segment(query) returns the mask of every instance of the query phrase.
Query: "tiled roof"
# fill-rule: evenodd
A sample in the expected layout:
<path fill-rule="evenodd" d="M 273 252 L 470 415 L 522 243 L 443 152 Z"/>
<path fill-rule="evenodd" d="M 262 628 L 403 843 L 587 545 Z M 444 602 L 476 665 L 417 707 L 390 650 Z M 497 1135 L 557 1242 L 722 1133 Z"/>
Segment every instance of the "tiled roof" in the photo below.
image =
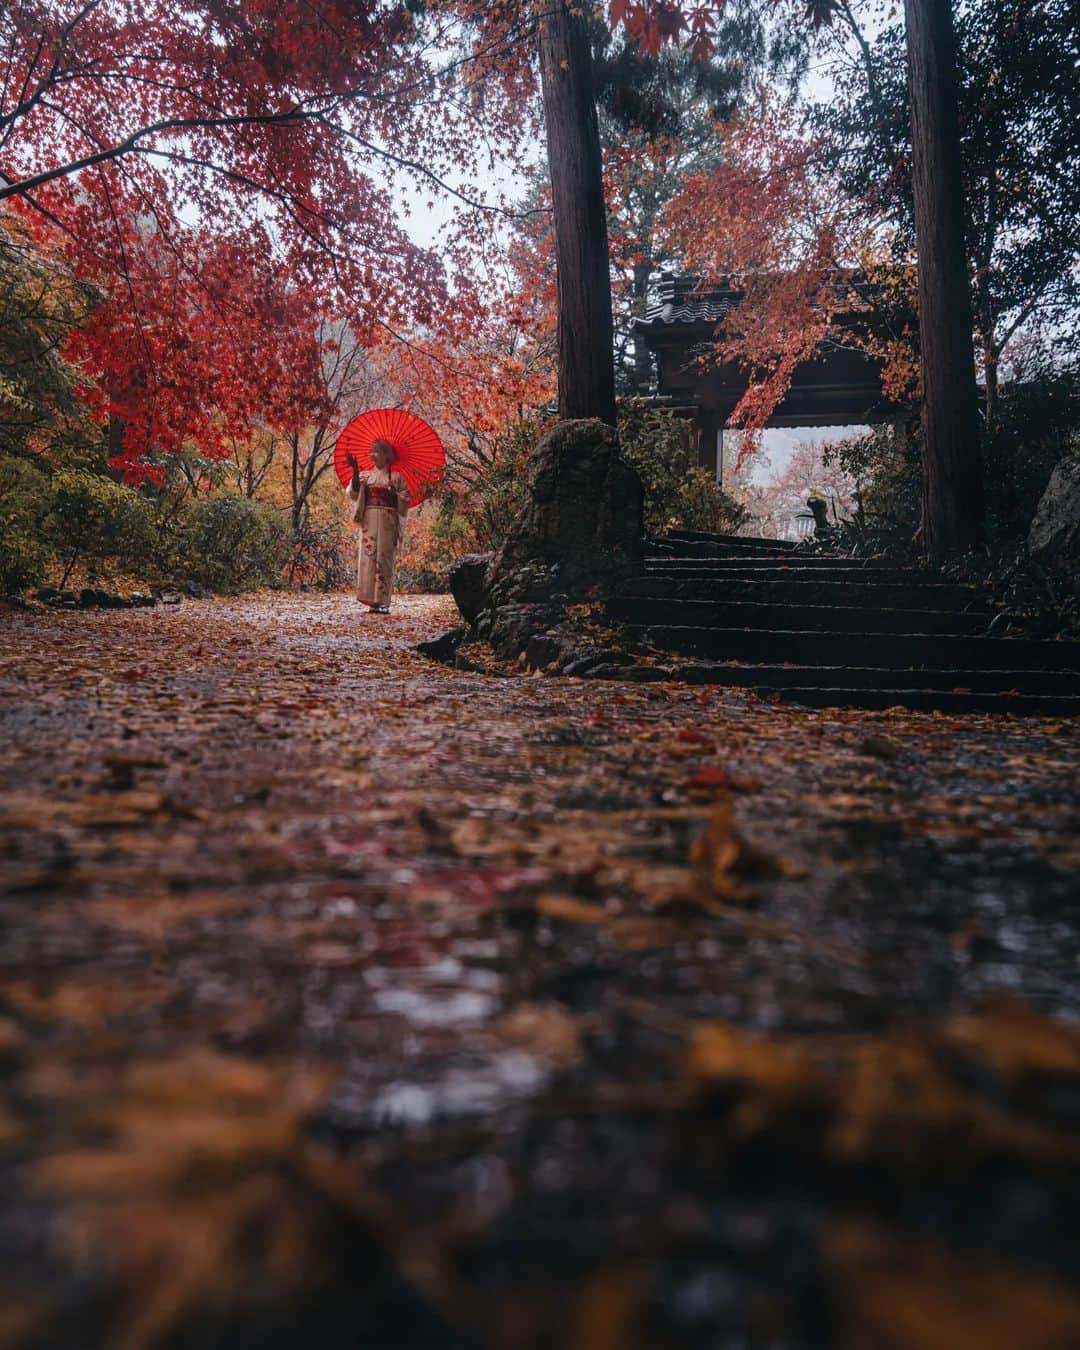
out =
<path fill-rule="evenodd" d="M 668 272 L 661 275 L 658 285 L 656 301 L 648 307 L 644 315 L 635 321 L 635 327 L 655 334 L 668 326 L 716 325 L 732 310 L 744 294 L 735 280 L 729 285 L 713 285 L 710 289 L 704 286 L 701 278 L 693 275 Z M 875 288 L 859 270 L 837 268 L 834 275 L 838 293 L 846 298 L 843 311 L 857 314 L 866 308 L 865 293 Z M 853 289 L 864 297 L 853 302 L 850 298 Z"/>
<path fill-rule="evenodd" d="M 637 321 L 638 327 L 652 327 L 681 324 L 717 323 L 733 308 L 731 298 L 704 294 L 699 297 L 684 300 L 677 304 L 671 302 L 659 304 L 649 307 L 644 316 Z"/>
<path fill-rule="evenodd" d="M 723 291 L 699 289 L 697 278 L 669 277 L 662 278 L 657 299 L 636 322 L 638 328 L 652 329 L 672 325 L 718 324 L 734 306 L 737 297 L 729 290 Z"/>

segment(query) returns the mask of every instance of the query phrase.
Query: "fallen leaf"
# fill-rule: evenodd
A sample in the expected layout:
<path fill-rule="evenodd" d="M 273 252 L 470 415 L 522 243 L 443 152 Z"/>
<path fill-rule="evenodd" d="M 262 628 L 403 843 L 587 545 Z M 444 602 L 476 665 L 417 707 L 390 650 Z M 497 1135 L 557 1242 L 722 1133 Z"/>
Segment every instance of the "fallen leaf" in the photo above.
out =
<path fill-rule="evenodd" d="M 257 1064 L 204 1051 L 178 1058 L 135 1063 L 124 1068 L 108 1098 L 83 1102 L 83 1120 L 97 1138 L 95 1146 L 47 1155 L 33 1169 L 37 1186 L 70 1206 L 63 1231 L 74 1260 L 106 1275 L 116 1312 L 108 1343 L 120 1350 L 149 1350 L 182 1339 L 210 1313 L 219 1324 L 240 1326 L 269 1315 L 287 1322 L 289 1309 L 327 1284 L 353 1288 L 360 1302 L 393 1267 L 437 1302 L 446 1296 L 437 1262 L 417 1235 L 407 1248 L 388 1214 L 364 1187 L 354 1167 L 323 1155 L 306 1142 L 302 1122 L 327 1098 L 334 1076 L 321 1068 Z M 355 1284 L 358 1259 L 367 1283 Z"/>
<path fill-rule="evenodd" d="M 903 1029 L 880 1036 L 837 1040 L 827 1038 L 754 1036 L 724 1024 L 706 1023 L 692 1030 L 687 1051 L 685 1077 L 689 1089 L 730 1113 L 733 1131 L 739 1136 L 780 1129 L 797 1141 L 799 1150 L 849 1166 L 875 1165 L 905 1175 L 914 1172 L 955 1176 L 1005 1159 L 1024 1160 L 1035 1167 L 1055 1170 L 1080 1158 L 1080 1143 L 1038 1117 L 1025 1118 L 1015 1102 L 1006 1104 L 979 1094 L 947 1054 L 955 1045 L 955 1024 Z M 1052 1044 L 1074 1033 L 1052 1019 L 1039 1019 Z M 981 1047 L 990 1029 L 967 1027 L 967 1046 Z M 1046 1063 L 1045 1053 L 1034 1050 L 1033 1063 Z"/>
<path fill-rule="evenodd" d="M 728 900 L 751 899 L 756 892 L 742 878 L 775 875 L 777 870 L 775 861 L 744 839 L 736 826 L 732 799 L 726 795 L 717 801 L 705 830 L 691 845 L 690 860 L 706 893 Z"/>
<path fill-rule="evenodd" d="M 1054 1019 L 1036 1013 L 1017 999 L 1002 995 L 988 1001 L 978 1013 L 953 1019 L 945 1024 L 942 1035 L 949 1045 L 990 1065 L 1012 1088 L 1021 1088 L 1039 1080 L 1080 1079 L 1080 1024 Z"/>
<path fill-rule="evenodd" d="M 545 1003 L 519 1005 L 492 1024 L 491 1030 L 498 1039 L 537 1058 L 564 1069 L 576 1066 L 583 1059 L 582 1030 L 580 1020 L 556 1004 Z"/>
<path fill-rule="evenodd" d="M 612 916 L 604 906 L 579 900 L 572 896 L 554 893 L 547 893 L 537 896 L 534 905 L 536 912 L 546 917 L 579 924 L 598 924 L 607 922 Z"/>
<path fill-rule="evenodd" d="M 642 1270 L 632 1265 L 606 1268 L 595 1272 L 587 1278 L 571 1309 L 569 1330 L 565 1343 L 565 1350 L 638 1350 L 643 1344 L 640 1334 L 639 1313 L 644 1287 Z"/>
<path fill-rule="evenodd" d="M 47 1320 L 45 1310 L 40 1305 L 25 1299 L 8 1287 L 0 1287 L 0 1350 L 31 1350 L 42 1343 Z"/>
<path fill-rule="evenodd" d="M 705 766 L 683 781 L 682 786 L 683 790 L 690 792 L 732 789 L 732 781 L 728 774 L 722 769 L 712 766 Z"/>
<path fill-rule="evenodd" d="M 121 984 L 50 978 L 41 981 L 21 980 L 0 983 L 0 999 L 23 1016 L 35 1021 L 54 1022 L 68 1022 L 79 1025 L 104 1025 L 109 1019 L 125 1015 L 158 1004 L 167 996 L 168 990 L 164 982 L 144 977 Z"/>
<path fill-rule="evenodd" d="M 5 1016 L 0 1016 L 0 1058 L 11 1056 L 19 1050 L 25 1041 L 25 1035 L 14 1020 Z"/>
<path fill-rule="evenodd" d="M 674 919 L 643 917 L 629 917 L 613 920 L 609 925 L 607 931 L 609 937 L 620 948 L 630 951 L 642 951 L 654 948 L 672 946 L 693 936 L 687 924 Z"/>
<path fill-rule="evenodd" d="M 690 1088 L 715 1102 L 717 1093 L 734 1105 L 733 1130 L 740 1135 L 755 1134 L 770 1126 L 810 1114 L 824 1115 L 829 1105 L 829 1084 L 816 1069 L 808 1055 L 795 1042 L 752 1036 L 726 1025 L 711 1023 L 696 1026 L 691 1033 L 685 1071 Z"/>
<path fill-rule="evenodd" d="M 938 1247 L 899 1240 L 868 1224 L 849 1223 L 831 1234 L 825 1242 L 825 1256 L 839 1287 L 844 1350 L 1068 1350 L 1080 1344 L 1080 1299 L 1059 1284 L 998 1263 L 965 1261 Z"/>

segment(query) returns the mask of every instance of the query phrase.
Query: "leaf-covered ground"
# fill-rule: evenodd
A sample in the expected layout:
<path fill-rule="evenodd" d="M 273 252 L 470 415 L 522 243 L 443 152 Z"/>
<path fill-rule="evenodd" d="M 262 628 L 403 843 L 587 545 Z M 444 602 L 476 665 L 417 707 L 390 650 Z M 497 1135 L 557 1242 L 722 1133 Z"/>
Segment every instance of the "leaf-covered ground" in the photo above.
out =
<path fill-rule="evenodd" d="M 119 613 L 11 613 L 0 619 L 0 1064 L 0 1346 L 465 1348 L 571 1350 L 850 1346 L 860 1350 L 1061 1350 L 1080 1343 L 1080 1306 L 1067 1283 L 1078 1264 L 1080 1057 L 1077 1005 L 1080 724 L 805 710 L 722 690 L 455 673 L 410 653 L 451 619 L 444 599 L 406 598 L 388 621 L 362 617 L 349 597 L 273 597 Z"/>

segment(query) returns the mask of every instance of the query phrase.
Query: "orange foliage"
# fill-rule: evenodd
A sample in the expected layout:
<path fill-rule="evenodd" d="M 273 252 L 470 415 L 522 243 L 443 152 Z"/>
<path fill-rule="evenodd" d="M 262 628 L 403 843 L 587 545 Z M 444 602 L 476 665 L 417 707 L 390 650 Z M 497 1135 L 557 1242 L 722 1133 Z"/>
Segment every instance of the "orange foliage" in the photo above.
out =
<path fill-rule="evenodd" d="M 724 161 L 714 169 L 691 177 L 666 211 L 664 225 L 668 243 L 707 284 L 736 285 L 744 296 L 719 327 L 711 361 L 736 361 L 751 379 L 732 420 L 752 432 L 761 430 L 789 390 L 796 369 L 827 343 L 842 343 L 882 360 L 885 392 L 895 400 L 912 395 L 917 363 L 910 339 L 910 328 L 895 327 L 889 311 L 896 301 L 909 304 L 914 280 L 889 265 L 884 227 L 865 202 L 848 200 L 819 170 L 828 149 L 820 137 L 807 136 L 788 110 L 766 99 L 756 109 L 735 119 L 728 129 Z M 836 325 L 840 315 L 864 314 L 869 322 L 855 330 Z"/>
<path fill-rule="evenodd" d="M 430 421 L 443 438 L 448 458 L 447 482 L 450 488 L 465 486 L 491 461 L 494 446 L 515 424 L 540 417 L 555 395 L 555 277 L 549 242 L 543 233 L 519 236 L 503 254 L 501 273 L 493 271 L 482 301 L 473 293 L 438 331 L 421 333 L 400 346 L 397 352 L 397 376 L 403 391 L 403 403 Z"/>

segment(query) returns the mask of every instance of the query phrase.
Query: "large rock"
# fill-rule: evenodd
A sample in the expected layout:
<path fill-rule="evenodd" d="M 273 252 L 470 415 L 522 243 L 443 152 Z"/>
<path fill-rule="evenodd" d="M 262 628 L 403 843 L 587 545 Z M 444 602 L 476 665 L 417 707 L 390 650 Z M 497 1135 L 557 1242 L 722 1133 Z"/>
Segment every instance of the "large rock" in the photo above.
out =
<path fill-rule="evenodd" d="M 1055 563 L 1080 563 L 1080 454 L 1073 454 L 1059 462 L 1051 475 L 1046 489 L 1039 503 L 1029 534 L 1029 546 L 1032 556 L 1040 560 Z"/>
<path fill-rule="evenodd" d="M 583 640 L 561 625 L 572 599 L 596 588 L 604 588 L 635 566 L 642 547 L 643 487 L 636 473 L 621 460 L 615 429 L 594 420 L 561 422 L 539 442 L 527 465 L 523 504 L 500 551 L 493 555 L 468 555 L 450 569 L 450 587 L 461 613 L 475 635 L 488 641 L 499 658 L 512 660 L 524 654 L 534 669 L 561 668 L 577 660 Z"/>
<path fill-rule="evenodd" d="M 472 624 L 487 606 L 488 590 L 486 575 L 493 556 L 490 552 L 465 555 L 455 561 L 448 571 L 448 581 L 451 592 L 461 614 L 468 624 Z"/>
<path fill-rule="evenodd" d="M 486 635 L 496 654 L 505 659 L 512 659 L 526 650 L 532 637 L 545 632 L 558 621 L 560 614 L 558 607 L 541 603 L 508 603 L 497 606 L 491 613 L 491 623 Z"/>
<path fill-rule="evenodd" d="M 529 564 L 546 564 L 558 567 L 559 584 L 575 588 L 594 581 L 601 582 L 628 569 L 638 558 L 641 547 L 644 490 L 637 473 L 620 458 L 616 430 L 596 420 L 561 421 L 539 442 L 526 467 L 525 501 L 487 575 L 488 585 Z"/>

